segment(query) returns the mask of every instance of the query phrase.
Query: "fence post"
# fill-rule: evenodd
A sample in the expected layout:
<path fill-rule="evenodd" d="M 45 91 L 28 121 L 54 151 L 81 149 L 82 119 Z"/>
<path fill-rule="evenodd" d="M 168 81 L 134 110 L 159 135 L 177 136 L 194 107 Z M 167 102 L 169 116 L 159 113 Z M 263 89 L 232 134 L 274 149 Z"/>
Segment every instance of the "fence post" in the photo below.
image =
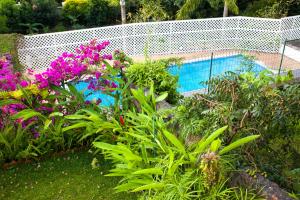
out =
<path fill-rule="evenodd" d="M 210 91 L 210 86 L 209 88 L 212 74 L 213 60 L 214 54 L 212 51 L 211 56 L 210 68 L 209 77 L 208 91 L 208 95 Z"/>
<path fill-rule="evenodd" d="M 173 36 L 172 38 L 173 34 L 172 35 L 173 31 L 173 22 L 170 22 L 169 27 L 169 31 L 168 38 L 169 36 L 168 40 L 169 44 L 169 48 L 168 51 L 169 49 L 169 54 L 173 54 L 172 47 L 172 40 Z"/>
<path fill-rule="evenodd" d="M 278 75 L 280 75 L 283 62 L 285 50 L 287 41 L 287 39 L 285 39 L 284 44 L 284 45 L 281 58 L 280 64 L 279 68 Z"/>
<path fill-rule="evenodd" d="M 126 52 L 127 53 L 126 43 L 125 39 L 126 41 L 125 35 L 125 31 L 126 27 L 123 23 L 121 26 L 122 27 L 121 31 L 122 29 L 122 48 L 123 52 Z"/>

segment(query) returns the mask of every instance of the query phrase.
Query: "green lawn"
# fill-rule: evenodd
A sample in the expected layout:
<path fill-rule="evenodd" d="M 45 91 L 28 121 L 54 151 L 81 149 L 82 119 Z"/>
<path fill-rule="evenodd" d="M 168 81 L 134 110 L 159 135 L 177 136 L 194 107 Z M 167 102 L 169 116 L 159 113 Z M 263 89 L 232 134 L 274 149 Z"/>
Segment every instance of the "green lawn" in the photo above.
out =
<path fill-rule="evenodd" d="M 17 52 L 18 39 L 20 36 L 16 34 L 0 34 L 0 56 L 1 58 L 1 54 L 9 53 L 10 54 L 13 56 L 14 65 L 14 69 L 20 71 L 24 68 L 19 64 Z"/>
<path fill-rule="evenodd" d="M 21 164 L 8 170 L 0 170 L 0 199 L 7 200 L 26 200 L 43 200 L 47 199 L 56 200 L 90 200 L 94 199 L 113 200 L 132 200 L 136 199 L 133 194 L 121 193 L 115 193 L 113 189 L 118 182 L 118 178 L 106 177 L 102 174 L 106 174 L 109 168 L 109 165 L 102 161 L 100 161 L 101 169 L 92 169 L 91 162 L 93 159 L 93 155 L 86 152 L 78 152 L 76 153 L 69 153 L 60 157 L 53 157 L 46 160 L 29 164 Z"/>

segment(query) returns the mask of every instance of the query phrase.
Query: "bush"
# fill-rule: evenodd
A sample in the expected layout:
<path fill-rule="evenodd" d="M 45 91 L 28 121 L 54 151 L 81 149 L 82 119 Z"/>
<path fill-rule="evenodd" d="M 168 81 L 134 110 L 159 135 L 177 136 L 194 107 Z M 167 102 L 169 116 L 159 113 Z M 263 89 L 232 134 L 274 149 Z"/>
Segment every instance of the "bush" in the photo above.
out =
<path fill-rule="evenodd" d="M 81 138 L 82 129 L 79 127 L 74 131 L 69 131 L 64 127 L 71 122 L 72 118 L 65 117 L 72 114 L 83 108 L 87 112 L 97 113 L 97 118 L 102 118 L 102 110 L 98 106 L 101 102 L 100 98 L 92 102 L 86 101 L 83 94 L 75 89 L 74 83 L 88 76 L 89 89 L 95 91 L 101 90 L 104 93 L 114 96 L 117 104 L 116 110 L 120 108 L 118 99 L 122 100 L 118 95 L 118 86 L 124 85 L 119 78 L 116 85 L 114 78 L 117 77 L 128 64 L 128 60 L 124 53 L 117 51 L 112 55 L 106 54 L 102 54 L 103 49 L 110 43 L 106 41 L 100 44 L 94 40 L 88 45 L 81 45 L 80 48 L 76 49 L 76 53 L 64 53 L 52 62 L 51 66 L 44 72 L 34 75 L 32 71 L 26 76 L 14 71 L 10 55 L 6 55 L 0 58 L 0 155 L 0 162 L 41 155 L 53 151 L 58 151 L 85 144 L 90 144 L 89 137 Z M 114 62 L 114 67 L 109 66 L 108 61 Z M 105 69 L 101 68 L 104 64 L 108 67 Z"/>
<path fill-rule="evenodd" d="M 249 72 L 242 74 L 228 73 L 223 76 L 214 78 L 209 82 L 210 90 L 210 94 L 199 94 L 193 97 L 186 99 L 181 105 L 177 107 L 173 121 L 175 130 L 184 137 L 190 138 L 191 134 L 197 135 L 201 137 L 216 127 L 227 125 L 231 131 L 222 138 L 225 144 L 229 143 L 233 140 L 242 137 L 250 132 L 254 134 L 261 134 L 261 140 L 257 140 L 254 146 L 244 148 L 243 151 L 239 152 L 240 164 L 243 168 L 251 166 L 268 174 L 268 178 L 276 182 L 280 185 L 292 191 L 299 192 L 299 174 L 300 164 L 299 160 L 300 156 L 299 146 L 300 130 L 300 115 L 299 111 L 300 107 L 300 87 L 299 83 L 293 83 L 289 82 L 292 78 L 291 72 L 283 76 L 278 76 L 274 77 L 271 72 L 264 71 L 257 75 L 253 72 Z"/>
<path fill-rule="evenodd" d="M 144 199 L 165 199 L 169 200 L 176 199 L 230 199 L 233 190 L 225 186 L 226 179 L 231 168 L 228 164 L 231 162 L 225 154 L 242 145 L 258 138 L 259 136 L 255 135 L 244 138 L 234 142 L 225 147 L 221 145 L 222 141 L 218 138 L 227 130 L 226 126 L 217 130 L 211 134 L 208 134 L 192 146 L 186 147 L 181 139 L 179 139 L 166 128 L 163 117 L 159 113 L 155 112 L 156 103 L 164 99 L 162 96 L 155 98 L 153 92 L 145 96 L 143 89 L 132 90 L 133 97 L 140 103 L 142 108 L 141 112 L 127 112 L 125 117 L 126 123 L 120 123 L 116 121 L 112 121 L 110 126 L 103 123 L 94 123 L 94 126 L 103 132 L 108 129 L 117 130 L 117 142 L 113 144 L 101 142 L 94 142 L 94 146 L 102 150 L 105 158 L 111 160 L 114 164 L 114 169 L 110 170 L 109 176 L 121 176 L 122 180 L 119 185 L 115 188 L 118 192 L 125 191 L 137 192 L 144 191 Z"/>
<path fill-rule="evenodd" d="M 88 13 L 89 7 L 89 1 L 87 0 L 66 0 L 63 6 L 63 16 L 65 20 L 65 21 L 69 22 L 69 24 L 73 26 L 77 24 L 81 24 L 82 25 L 86 23 L 86 14 Z M 94 18 L 93 20 L 95 20 Z"/>
<path fill-rule="evenodd" d="M 115 20 L 117 16 L 117 14 L 116 13 L 120 10 L 115 7 L 110 7 L 108 1 L 106 0 L 89 0 L 88 4 L 88 10 L 86 14 L 86 18 L 87 26 L 91 27 L 95 27 L 107 25 L 111 25 L 115 23 Z"/>
<path fill-rule="evenodd" d="M 18 26 L 19 24 L 19 32 L 23 33 L 42 32 L 48 28 L 53 28 L 58 22 L 60 18 L 60 14 L 58 8 L 58 3 L 54 0 L 33 0 L 32 2 L 24 1 L 22 1 L 20 8 L 20 20 Z M 25 31 L 24 29 L 25 26 Z M 38 29 L 36 30 L 33 29 Z"/>
<path fill-rule="evenodd" d="M 167 70 L 169 66 L 174 60 L 169 60 L 151 61 L 147 61 L 144 63 L 140 63 L 134 64 L 127 69 L 126 75 L 136 86 L 141 87 L 149 88 L 149 86 L 153 83 L 156 91 L 160 94 L 167 92 L 168 96 L 167 101 L 172 104 L 176 103 L 180 97 L 179 93 L 177 91 L 178 81 L 178 77 L 171 75 Z"/>
<path fill-rule="evenodd" d="M 38 23 L 42 23 L 45 26 L 54 27 L 58 22 L 60 18 L 60 14 L 58 8 L 59 4 L 55 1 L 57 0 L 34 0 L 32 1 L 33 9 L 33 14 L 34 22 Z M 35 5 L 36 7 L 36 8 L 34 7 Z"/>
<path fill-rule="evenodd" d="M 6 18 L 6 22 L 5 21 L 6 26 L 9 30 L 7 31 L 12 32 L 17 32 L 18 28 L 19 18 L 20 16 L 19 11 L 20 11 L 18 6 L 16 5 L 16 1 L 14 0 L 1 0 L 0 3 L 0 16 L 2 16 L 2 24 L 5 19 L 3 18 Z M 3 29 L 0 28 L 0 32 L 4 33 Z"/>
<path fill-rule="evenodd" d="M 0 34 L 2 33 L 6 33 L 10 30 L 9 29 L 7 26 L 7 17 L 5 16 L 0 16 Z"/>

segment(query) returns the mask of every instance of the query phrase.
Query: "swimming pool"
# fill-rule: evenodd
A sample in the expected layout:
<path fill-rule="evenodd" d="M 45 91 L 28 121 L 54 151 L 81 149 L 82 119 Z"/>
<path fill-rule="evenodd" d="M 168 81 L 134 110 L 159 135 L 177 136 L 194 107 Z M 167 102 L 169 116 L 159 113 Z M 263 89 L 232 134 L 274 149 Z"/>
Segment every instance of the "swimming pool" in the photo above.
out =
<path fill-rule="evenodd" d="M 211 59 L 204 60 L 184 63 L 181 67 L 173 66 L 169 69 L 170 73 L 174 75 L 179 75 L 179 85 L 178 90 L 180 93 L 189 92 L 202 89 L 207 88 L 207 85 L 203 84 L 202 82 L 208 81 L 210 72 Z M 231 71 L 236 72 L 242 70 L 242 64 L 251 65 L 251 70 L 255 72 L 259 72 L 265 69 L 265 68 L 254 61 L 246 58 L 245 56 L 239 54 L 227 57 L 222 57 L 213 59 L 212 66 L 212 77 L 214 77 L 223 74 L 227 71 Z"/>
<path fill-rule="evenodd" d="M 182 93 L 194 91 L 206 88 L 208 86 L 202 83 L 208 81 L 210 72 L 211 60 L 207 59 L 208 60 L 203 60 L 184 63 L 181 67 L 176 66 L 172 66 L 169 68 L 169 72 L 174 75 L 179 75 L 179 83 L 178 92 Z M 232 71 L 236 72 L 242 69 L 242 64 L 249 64 L 249 60 L 242 55 L 238 54 L 238 55 L 229 56 L 225 57 L 215 58 L 212 63 L 212 76 L 217 76 L 222 74 L 228 71 Z M 93 92 L 87 89 L 88 83 L 84 82 L 79 82 L 74 86 L 80 91 L 84 91 L 85 97 L 86 95 L 86 100 L 92 101 L 92 100 L 100 98 L 102 101 L 101 105 L 106 106 L 112 105 L 114 101 L 112 97 L 103 94 L 99 91 Z M 265 69 L 264 67 L 253 61 L 250 61 L 252 71 L 259 72 Z"/>

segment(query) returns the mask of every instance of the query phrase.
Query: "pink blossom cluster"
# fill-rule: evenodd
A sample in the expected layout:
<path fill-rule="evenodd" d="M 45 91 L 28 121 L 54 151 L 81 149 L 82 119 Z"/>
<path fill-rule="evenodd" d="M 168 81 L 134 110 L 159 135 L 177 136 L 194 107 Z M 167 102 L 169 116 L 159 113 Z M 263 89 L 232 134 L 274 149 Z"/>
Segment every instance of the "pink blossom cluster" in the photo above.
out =
<path fill-rule="evenodd" d="M 35 75 L 36 82 L 39 84 L 39 88 L 46 88 L 51 85 L 59 86 L 67 82 L 79 79 L 84 75 L 88 74 L 91 66 L 96 66 L 101 65 L 104 60 L 112 60 L 112 55 L 106 55 L 108 54 L 101 55 L 101 51 L 109 45 L 108 41 L 98 44 L 96 40 L 92 40 L 88 45 L 82 45 L 74 51 L 76 53 L 69 53 L 65 52 L 51 63 L 50 67 L 45 72 Z M 100 71 L 97 76 L 101 75 Z"/>
<path fill-rule="evenodd" d="M 27 87 L 29 83 L 29 82 L 22 79 L 22 74 L 19 72 L 14 72 L 13 67 L 11 63 L 11 57 L 8 53 L 1 58 L 0 59 L 0 91 L 12 91 L 16 90 L 18 85 L 19 85 L 22 87 Z"/>
<path fill-rule="evenodd" d="M 116 87 L 117 89 L 118 85 L 114 82 L 106 79 L 100 80 L 102 79 L 93 79 L 89 80 L 89 82 L 88 89 L 90 90 L 99 91 L 97 90 L 106 91 L 107 89 L 111 92 L 113 92 Z"/>
<path fill-rule="evenodd" d="M 89 83 L 88 89 L 96 91 L 99 90 L 106 92 L 114 92 L 118 85 L 114 80 L 114 77 L 123 72 L 123 69 L 127 67 L 129 63 L 128 59 L 124 53 L 120 51 L 115 51 L 113 55 L 101 53 L 110 43 L 106 41 L 98 44 L 96 40 L 92 40 L 88 45 L 82 45 L 74 51 L 76 53 L 71 53 L 65 52 L 52 62 L 49 68 L 44 72 L 34 75 L 34 79 L 33 83 L 38 85 L 39 89 L 49 89 L 52 93 L 56 93 L 58 91 L 53 91 L 50 87 L 51 85 L 60 86 L 66 83 L 83 79 Z M 19 84 L 22 87 L 27 87 L 31 82 L 23 80 L 21 73 L 15 73 L 14 74 L 10 56 L 8 55 L 0 59 L 0 91 L 13 91 L 17 89 Z M 11 104 L 6 106 L 0 107 L 0 117 L 11 116 L 26 108 L 21 104 Z M 36 111 L 44 113 L 49 113 L 53 112 L 53 108 L 47 106 L 43 102 L 42 96 L 37 99 L 38 104 L 35 109 Z M 21 118 L 14 122 L 25 127 L 39 119 L 36 118 L 32 118 L 24 122 Z M 100 104 L 103 100 L 99 99 L 95 102 L 96 105 Z M 4 126 L 4 122 L 0 120 L 0 129 Z M 27 74 L 32 75 L 35 73 L 30 69 Z M 114 69 L 114 73 L 111 73 L 110 69 Z M 85 104 L 90 104 L 90 101 L 86 101 Z M 35 136 L 40 135 L 36 131 Z M 115 60 L 112 62 L 113 56 Z M 113 63 L 111 67 L 109 63 Z"/>
<path fill-rule="evenodd" d="M 0 118 L 1 116 L 2 120 L 0 120 L 0 128 L 3 128 L 4 126 L 4 122 L 6 118 L 5 115 L 7 116 L 11 116 L 17 114 L 17 113 L 25 108 L 25 106 L 21 104 L 11 104 L 7 105 L 0 107 L 0 115 L 1 113 Z M 18 119 L 17 118 L 16 123 L 21 124 L 23 125 L 21 126 L 25 126 L 25 125 L 22 120 L 23 119 Z"/>

